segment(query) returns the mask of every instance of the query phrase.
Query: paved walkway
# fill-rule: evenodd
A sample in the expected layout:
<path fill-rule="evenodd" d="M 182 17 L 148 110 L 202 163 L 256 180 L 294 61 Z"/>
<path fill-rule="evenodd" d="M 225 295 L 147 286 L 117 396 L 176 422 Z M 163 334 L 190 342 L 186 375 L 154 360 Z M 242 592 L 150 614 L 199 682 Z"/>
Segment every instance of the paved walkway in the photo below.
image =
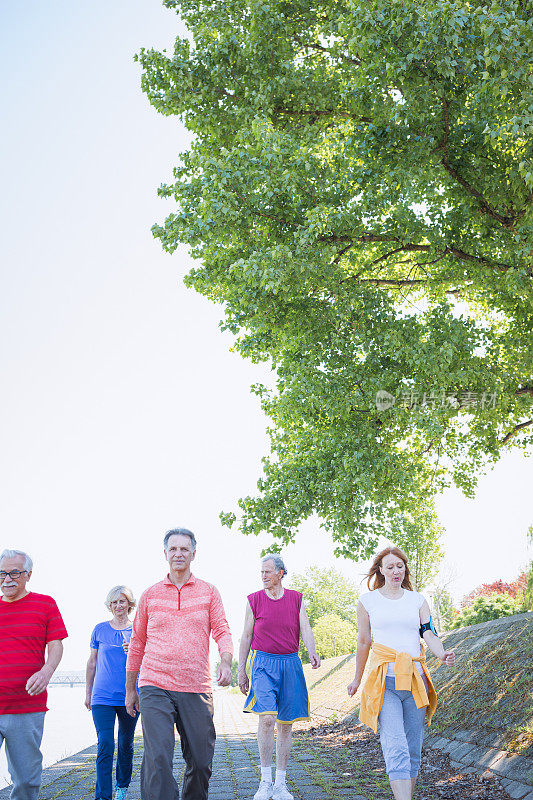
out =
<path fill-rule="evenodd" d="M 390 800 L 391 796 L 377 737 L 362 726 L 333 725 L 302 729 L 294 738 L 288 773 L 288 785 L 296 800 Z M 212 777 L 210 783 L 209 800 L 252 800 L 260 775 L 256 735 L 257 716 L 242 713 L 243 698 L 234 692 L 215 691 L 215 721 L 217 736 Z M 470 774 L 472 770 L 448 764 L 448 757 L 435 751 L 425 753 L 417 794 L 418 800 L 435 800 L 440 797 L 462 800 L 509 800 L 509 795 L 498 783 L 493 775 L 488 783 L 486 778 Z M 39 800 L 77 800 L 94 798 L 96 745 L 45 769 Z M 133 775 L 127 800 L 140 800 L 140 771 L 144 741 L 140 734 L 135 741 Z M 180 784 L 185 769 L 178 742 L 175 751 L 175 773 Z M 533 794 L 526 785 L 525 791 L 517 794 L 510 790 L 510 797 L 533 800 Z M 0 790 L 0 800 L 9 800 L 10 787 Z"/>
<path fill-rule="evenodd" d="M 237 694 L 220 691 L 215 693 L 215 723 L 217 734 L 212 777 L 210 783 L 209 800 L 251 800 L 259 782 L 259 760 L 256 740 L 257 716 L 242 713 L 243 699 Z M 45 769 L 39 800 L 55 800 L 61 798 L 76 800 L 94 797 L 96 745 Z M 321 800 L 352 796 L 353 792 L 334 787 L 334 773 L 324 765 L 311 764 L 312 759 L 296 746 L 291 760 L 288 781 L 291 791 L 298 800 Z M 140 800 L 140 770 L 143 748 L 141 735 L 135 739 L 133 774 L 127 800 Z M 180 782 L 185 767 L 178 743 L 175 750 L 175 772 Z M 10 788 L 0 789 L 0 800 L 9 800 Z"/>

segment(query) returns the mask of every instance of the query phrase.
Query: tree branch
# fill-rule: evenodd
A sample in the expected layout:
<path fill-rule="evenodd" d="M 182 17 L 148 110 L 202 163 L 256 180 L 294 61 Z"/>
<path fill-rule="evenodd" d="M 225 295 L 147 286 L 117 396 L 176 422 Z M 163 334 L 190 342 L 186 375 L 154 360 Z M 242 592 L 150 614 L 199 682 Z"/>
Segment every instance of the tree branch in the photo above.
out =
<path fill-rule="evenodd" d="M 388 286 L 397 288 L 408 285 L 415 285 L 426 284 L 428 283 L 427 279 L 385 279 L 369 278 L 367 279 L 361 279 L 359 283 L 370 283 L 377 286 Z"/>
<path fill-rule="evenodd" d="M 515 216 L 511 216 L 503 215 L 491 207 L 482 194 L 478 191 L 461 176 L 455 167 L 448 162 L 447 158 L 443 158 L 441 162 L 448 174 L 456 180 L 470 194 L 478 200 L 481 211 L 499 222 L 506 228 L 513 228 L 515 220 Z"/>
<path fill-rule="evenodd" d="M 346 252 L 350 250 L 353 245 L 352 241 L 345 246 L 345 247 L 341 249 L 331 263 L 332 264 L 338 264 L 339 262 Z"/>
<path fill-rule="evenodd" d="M 376 234 L 369 232 L 355 236 L 351 236 L 344 234 L 339 235 L 334 233 L 327 235 L 321 235 L 316 239 L 320 242 L 328 243 L 345 242 L 373 242 L 377 243 L 384 242 L 396 242 L 401 245 L 401 241 L 398 236 L 390 234 Z"/>
<path fill-rule="evenodd" d="M 391 256 L 399 252 L 412 252 L 420 246 L 412 245 L 405 246 L 399 247 L 377 258 L 368 265 L 371 267 L 387 259 Z"/>
<path fill-rule="evenodd" d="M 293 33 L 292 37 L 301 47 L 315 50 L 326 53 L 333 58 L 337 57 L 341 60 L 344 60 L 357 66 L 361 66 L 361 60 L 341 53 L 337 54 L 337 56 L 333 56 L 330 49 L 317 43 L 305 42 L 297 35 Z"/>
<path fill-rule="evenodd" d="M 515 222 L 519 215 L 505 215 L 501 214 L 490 205 L 485 197 L 467 181 L 449 161 L 449 152 L 448 147 L 450 127 L 449 124 L 449 104 L 445 97 L 442 98 L 443 116 L 443 123 L 444 127 L 443 136 L 441 141 L 436 149 L 443 151 L 443 156 L 441 160 L 441 164 L 451 177 L 455 179 L 471 196 L 475 197 L 479 204 L 481 211 L 499 222 L 506 228 L 513 228 Z M 520 213 L 521 217 L 525 211 Z"/>
<path fill-rule="evenodd" d="M 357 236 L 341 235 L 333 234 L 327 235 L 322 235 L 318 237 L 318 242 L 331 243 L 342 242 L 397 243 L 399 245 L 397 252 L 402 250 L 408 252 L 427 252 L 433 249 L 430 245 L 422 245 L 411 243 L 402 244 L 400 239 L 397 235 L 379 234 L 368 232 Z M 444 248 L 441 252 L 441 257 L 448 255 L 452 255 L 459 259 L 483 265 L 503 272 L 515 268 L 511 265 L 493 261 L 483 256 L 472 255 L 455 246 L 451 245 Z"/>
<path fill-rule="evenodd" d="M 458 287 L 454 289 L 447 289 L 445 294 L 449 294 L 458 297 L 468 286 L 472 285 L 472 282 L 469 282 L 466 286 L 462 287 Z"/>
<path fill-rule="evenodd" d="M 524 428 L 528 426 L 533 424 L 533 418 L 527 421 L 516 425 L 504 438 L 501 443 L 504 445 L 513 437 L 517 434 Z"/>
<path fill-rule="evenodd" d="M 275 107 L 272 113 L 283 115 L 301 117 L 310 117 L 339 116 L 344 118 L 356 120 L 360 122 L 372 123 L 374 118 L 359 115 L 348 111 L 331 108 L 322 110 L 316 109 L 301 110 L 287 109 L 280 107 Z"/>
<path fill-rule="evenodd" d="M 447 246 L 444 252 L 455 256 L 460 259 L 481 264 L 500 271 L 505 272 L 514 267 L 513 266 L 493 261 L 482 256 L 475 256 L 464 251 L 459 248 L 452 246 Z"/>

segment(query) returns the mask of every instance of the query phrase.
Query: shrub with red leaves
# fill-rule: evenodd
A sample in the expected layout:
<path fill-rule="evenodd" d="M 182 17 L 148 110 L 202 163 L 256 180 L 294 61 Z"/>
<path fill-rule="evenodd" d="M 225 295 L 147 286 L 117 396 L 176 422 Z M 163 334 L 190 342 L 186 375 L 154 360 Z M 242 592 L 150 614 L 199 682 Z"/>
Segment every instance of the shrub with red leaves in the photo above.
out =
<path fill-rule="evenodd" d="M 484 584 L 476 588 L 462 599 L 461 606 L 463 608 L 470 606 L 476 597 L 488 597 L 494 594 L 508 594 L 514 599 L 523 596 L 526 586 L 527 574 L 524 570 L 513 582 L 505 582 L 500 579 L 492 583 Z"/>

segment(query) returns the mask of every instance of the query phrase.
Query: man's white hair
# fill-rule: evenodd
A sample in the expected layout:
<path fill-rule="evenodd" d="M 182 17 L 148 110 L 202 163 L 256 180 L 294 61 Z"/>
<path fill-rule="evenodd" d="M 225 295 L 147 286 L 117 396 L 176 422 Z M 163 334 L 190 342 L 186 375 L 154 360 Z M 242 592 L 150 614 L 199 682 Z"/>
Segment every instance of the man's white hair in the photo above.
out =
<path fill-rule="evenodd" d="M 267 561 L 273 561 L 275 570 L 278 571 L 283 570 L 283 578 L 287 574 L 287 570 L 284 564 L 283 560 L 280 555 L 274 554 L 270 554 L 263 557 L 261 563 L 263 564 Z"/>
<path fill-rule="evenodd" d="M 11 549 L 5 549 L 0 555 L 0 565 L 4 559 L 10 559 L 15 558 L 18 556 L 22 556 L 24 559 L 24 569 L 28 572 L 32 571 L 33 566 L 33 562 L 30 556 L 26 553 L 22 551 Z"/>

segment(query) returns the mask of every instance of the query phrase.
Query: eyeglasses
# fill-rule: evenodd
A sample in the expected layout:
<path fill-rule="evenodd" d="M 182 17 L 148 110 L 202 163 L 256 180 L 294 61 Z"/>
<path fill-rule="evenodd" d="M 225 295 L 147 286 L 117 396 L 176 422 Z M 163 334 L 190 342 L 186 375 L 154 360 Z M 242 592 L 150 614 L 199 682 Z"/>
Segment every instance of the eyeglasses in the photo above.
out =
<path fill-rule="evenodd" d="M 0 581 L 5 580 L 8 576 L 14 580 L 18 580 L 23 573 L 27 573 L 27 569 L 21 571 L 16 569 L 9 572 L 4 571 L 0 571 Z"/>

